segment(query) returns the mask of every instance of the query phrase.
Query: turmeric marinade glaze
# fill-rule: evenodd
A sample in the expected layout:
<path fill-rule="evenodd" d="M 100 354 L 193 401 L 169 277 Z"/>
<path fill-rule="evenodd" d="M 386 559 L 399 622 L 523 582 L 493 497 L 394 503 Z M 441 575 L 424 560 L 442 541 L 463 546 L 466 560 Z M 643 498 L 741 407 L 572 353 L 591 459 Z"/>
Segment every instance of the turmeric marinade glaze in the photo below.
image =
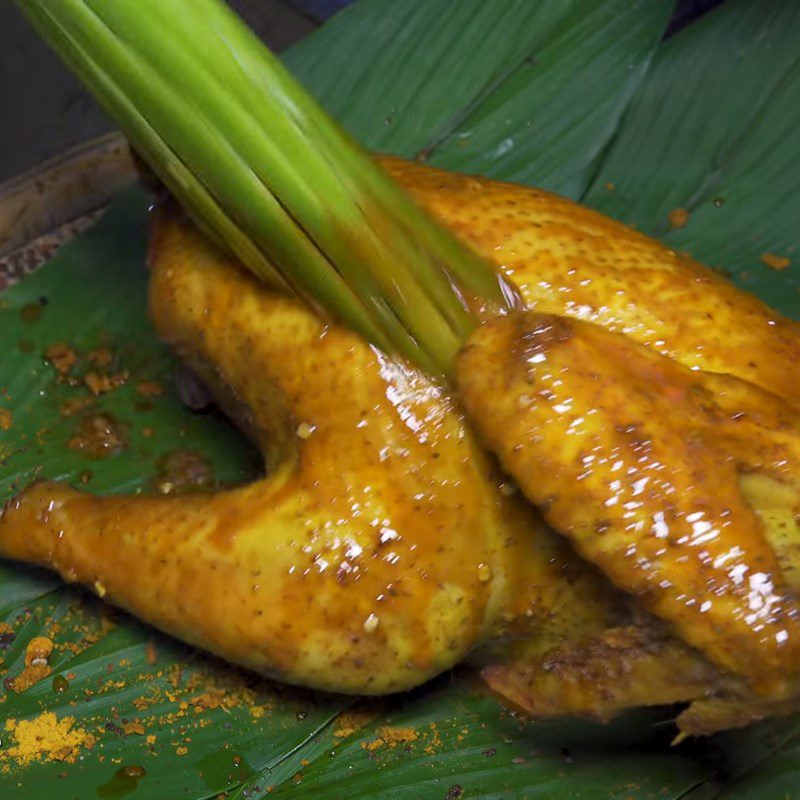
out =
<path fill-rule="evenodd" d="M 689 733 L 706 733 L 795 708 L 797 689 L 797 394 L 798 327 L 705 269 L 615 222 L 547 193 L 384 159 L 383 163 L 420 204 L 506 273 L 518 285 L 528 310 L 478 328 L 459 358 L 459 388 L 471 425 L 448 390 L 402 361 L 383 354 L 341 326 L 325 323 L 300 302 L 270 292 L 168 209 L 155 219 L 151 248 L 150 310 L 159 335 L 204 379 L 219 403 L 262 448 L 267 476 L 249 485 L 213 493 L 157 497 L 95 497 L 55 482 L 37 482 L 8 503 L 0 523 L 0 554 L 54 568 L 167 632 L 280 680 L 335 691 L 384 694 L 417 685 L 471 655 L 494 690 L 533 715 L 581 713 L 605 717 L 632 705 L 691 701 L 678 723 Z M 516 484 L 503 476 L 483 446 L 494 451 Z"/>

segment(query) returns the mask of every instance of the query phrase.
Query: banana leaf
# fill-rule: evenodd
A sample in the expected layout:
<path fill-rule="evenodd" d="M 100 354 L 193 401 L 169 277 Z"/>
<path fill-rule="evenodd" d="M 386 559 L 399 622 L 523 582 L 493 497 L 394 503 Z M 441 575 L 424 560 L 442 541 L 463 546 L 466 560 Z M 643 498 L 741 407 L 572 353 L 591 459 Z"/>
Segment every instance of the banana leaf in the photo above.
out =
<path fill-rule="evenodd" d="M 365 0 L 349 7 L 285 55 L 287 65 L 365 145 L 446 166 L 554 188 L 699 254 L 787 313 L 796 314 L 799 203 L 796 130 L 800 124 L 797 65 L 798 3 L 729 2 L 665 41 L 660 41 L 672 10 L 669 2 L 508 0 Z M 0 617 L 12 630 L 1 637 L 0 796 L 12 798 L 212 798 L 300 797 L 339 798 L 627 798 L 796 797 L 800 778 L 800 720 L 773 721 L 709 740 L 671 747 L 673 709 L 634 712 L 606 726 L 584 720 L 524 722 L 487 697 L 467 670 L 456 671 L 408 695 L 371 703 L 277 686 L 184 647 L 42 572 L 0 563 Z M 0 431 L 0 503 L 39 475 L 63 479 L 97 492 L 154 491 L 166 454 L 187 449 L 206 460 L 215 485 L 248 480 L 259 472 L 255 452 L 222 417 L 186 411 L 172 386 L 173 357 L 152 333 L 145 311 L 146 195 L 134 187 L 117 200 L 94 229 L 69 243 L 48 265 L 0 295 L 0 407 L 11 413 L 9 429 Z M 19 724 L 49 713 L 71 720 L 83 743 L 63 760 L 19 764 L 12 754 Z M 120 451 L 98 460 L 69 446 L 79 425 L 99 413 L 120 431 Z M 53 638 L 52 675 L 20 693 L 8 685 L 22 667 L 26 645 L 38 634 Z M 108 370 L 127 375 L 122 386 L 93 400 L 80 379 L 104 346 L 114 359 Z M 77 361 L 64 376 L 44 357 L 48 346 L 69 342 Z M 685 228 L 669 229 L 667 213 L 677 206 L 691 211 Z M 759 260 L 766 253 L 791 261 L 778 272 Z"/>
<path fill-rule="evenodd" d="M 796 2 L 764 3 L 732 0 L 659 48 L 652 65 L 628 111 L 626 119 L 584 199 L 589 204 L 695 255 L 699 260 L 725 269 L 737 283 L 757 294 L 783 313 L 795 317 L 800 311 L 800 197 L 796 165 L 800 162 L 800 138 L 797 133 L 800 86 L 800 5 Z M 681 207 L 690 214 L 685 226 L 670 227 L 669 211 Z M 771 255 L 788 262 L 778 279 L 762 258 Z"/>

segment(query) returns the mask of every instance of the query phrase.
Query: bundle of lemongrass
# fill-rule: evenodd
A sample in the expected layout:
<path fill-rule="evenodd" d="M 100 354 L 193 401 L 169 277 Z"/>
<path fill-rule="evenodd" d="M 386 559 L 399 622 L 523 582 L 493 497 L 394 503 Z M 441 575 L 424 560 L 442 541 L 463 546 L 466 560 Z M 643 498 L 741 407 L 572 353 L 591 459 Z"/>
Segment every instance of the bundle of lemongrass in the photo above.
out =
<path fill-rule="evenodd" d="M 90 89 L 127 136 L 132 145 L 205 231 L 232 251 L 254 273 L 272 285 L 296 291 L 325 312 L 334 315 L 384 350 L 399 352 L 433 374 L 452 375 L 455 355 L 474 325 L 473 312 L 481 307 L 513 304 L 513 294 L 491 266 L 476 256 L 411 202 L 409 198 L 327 114 L 222 0 L 18 0 L 22 9 L 40 33 Z"/>

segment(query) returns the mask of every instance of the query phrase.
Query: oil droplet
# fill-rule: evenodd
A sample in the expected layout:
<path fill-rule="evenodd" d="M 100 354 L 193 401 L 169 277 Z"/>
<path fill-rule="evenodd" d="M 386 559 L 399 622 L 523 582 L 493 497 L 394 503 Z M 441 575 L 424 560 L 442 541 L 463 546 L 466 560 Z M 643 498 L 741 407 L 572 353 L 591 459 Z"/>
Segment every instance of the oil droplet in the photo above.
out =
<path fill-rule="evenodd" d="M 61 693 L 67 691 L 70 687 L 68 680 L 62 675 L 56 675 L 53 679 L 52 684 L 52 688 L 54 692 Z"/>
<path fill-rule="evenodd" d="M 111 781 L 98 787 L 96 791 L 97 796 L 104 798 L 118 798 L 129 794 L 135 791 L 138 785 L 139 780 L 146 775 L 146 770 L 142 767 L 138 765 L 127 765 L 118 769 Z"/>
<path fill-rule="evenodd" d="M 301 422 L 297 427 L 296 434 L 300 439 L 304 440 L 308 440 L 315 431 L 317 427 L 306 422 Z"/>
<path fill-rule="evenodd" d="M 379 626 L 379 620 L 378 616 L 371 612 L 366 619 L 363 624 L 363 628 L 366 633 L 369 634 L 373 633 Z"/>
<path fill-rule="evenodd" d="M 724 198 L 718 197 L 713 199 L 713 203 L 715 207 L 719 208 L 723 206 L 725 201 Z"/>

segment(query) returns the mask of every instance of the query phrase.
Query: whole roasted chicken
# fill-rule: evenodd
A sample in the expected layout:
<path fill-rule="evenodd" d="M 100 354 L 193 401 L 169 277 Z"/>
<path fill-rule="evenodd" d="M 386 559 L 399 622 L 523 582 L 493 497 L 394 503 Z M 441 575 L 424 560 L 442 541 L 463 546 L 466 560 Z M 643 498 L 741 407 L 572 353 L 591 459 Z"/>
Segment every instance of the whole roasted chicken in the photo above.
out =
<path fill-rule="evenodd" d="M 703 734 L 796 709 L 800 692 L 800 534 L 797 526 L 800 449 L 800 328 L 704 267 L 621 224 L 543 191 L 457 175 L 389 158 L 381 163 L 421 205 L 515 282 L 526 308 L 480 325 L 459 356 L 455 391 L 316 314 L 299 299 L 272 293 L 207 241 L 174 209 L 162 208 L 153 220 L 149 309 L 159 333 L 210 388 L 221 407 L 258 443 L 264 454 L 266 476 L 244 487 L 180 496 L 94 496 L 54 482 L 36 482 L 7 504 L 0 522 L 0 555 L 50 567 L 169 633 L 280 680 L 328 690 L 377 695 L 412 688 L 469 656 L 495 691 L 533 716 L 588 714 L 604 718 L 633 705 L 688 702 L 677 723 L 685 733 Z"/>

